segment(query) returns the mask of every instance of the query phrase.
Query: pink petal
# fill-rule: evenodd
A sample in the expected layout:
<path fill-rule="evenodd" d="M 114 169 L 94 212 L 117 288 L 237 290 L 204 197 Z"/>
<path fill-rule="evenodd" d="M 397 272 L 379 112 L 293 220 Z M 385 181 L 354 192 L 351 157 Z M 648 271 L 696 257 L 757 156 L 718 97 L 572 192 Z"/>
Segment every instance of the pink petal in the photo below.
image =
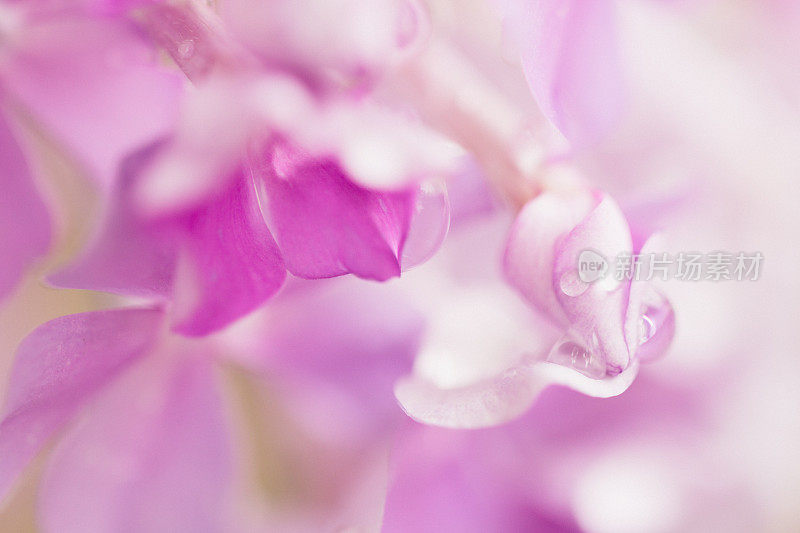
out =
<path fill-rule="evenodd" d="M 424 327 L 423 318 L 405 295 L 393 284 L 374 284 L 352 277 L 342 277 L 324 281 L 300 281 L 277 297 L 260 313 L 249 318 L 228 331 L 228 339 L 241 354 L 238 361 L 270 375 L 272 383 L 279 382 L 280 389 L 295 417 L 316 435 L 360 446 L 369 438 L 382 438 L 387 425 L 395 423 L 401 414 L 392 395 L 392 388 L 397 378 L 410 371 Z"/>
<path fill-rule="evenodd" d="M 626 220 L 616 204 L 605 194 L 595 193 L 596 206 L 557 246 L 552 276 L 553 290 L 559 303 L 566 314 L 579 344 L 600 356 L 609 372 L 616 373 L 626 369 L 632 355 L 626 341 L 624 320 L 629 294 L 627 282 L 614 283 L 614 272 L 609 271 L 606 279 L 590 283 L 583 282 L 578 275 L 578 262 L 582 252 L 590 249 L 605 258 L 611 269 L 616 257 L 621 254 L 633 254 L 630 232 Z"/>
<path fill-rule="evenodd" d="M 50 219 L 46 206 L 40 197 L 23 153 L 2 113 L 0 113 L 0 169 L 2 169 L 2 185 L 3 191 L 0 195 L 0 240 L 3 244 L 3 258 L 0 264 L 0 300 L 12 291 L 16 283 L 30 263 L 47 251 L 50 243 Z"/>
<path fill-rule="evenodd" d="M 263 187 L 265 218 L 277 241 L 290 272 L 302 278 L 323 278 L 352 273 L 360 277 L 382 281 L 400 275 L 400 258 L 414 207 L 414 193 L 410 191 L 377 193 L 363 188 L 351 182 L 334 163 L 310 159 L 279 145 L 273 152 L 272 159 L 259 165 L 257 178 Z"/>
<path fill-rule="evenodd" d="M 575 530 L 570 521 L 537 504 L 559 489 L 547 486 L 548 480 L 542 479 L 540 472 L 520 483 L 505 471 L 505 464 L 521 439 L 511 440 L 505 428 L 479 432 L 466 432 L 411 426 L 404 431 L 395 447 L 382 532 L 453 532 L 474 533 L 506 531 L 539 533 Z M 528 455 L 517 459 L 515 474 L 533 473 L 530 465 L 540 453 L 528 448 Z"/>
<path fill-rule="evenodd" d="M 558 300 L 552 284 L 552 274 L 554 266 L 557 240 L 577 225 L 591 210 L 595 200 L 586 192 L 544 192 L 526 205 L 518 215 L 512 227 L 507 241 L 503 264 L 506 279 L 532 304 L 558 325 L 567 326 L 569 321 Z"/>
<path fill-rule="evenodd" d="M 606 133 L 614 125 L 622 111 L 624 84 L 622 77 L 615 26 L 615 3 L 605 0 L 508 0 L 506 7 L 506 29 L 518 46 L 528 83 L 544 114 L 571 140 L 580 142 L 594 140 Z"/>
<path fill-rule="evenodd" d="M 379 106 L 368 100 L 341 97 L 327 100 L 318 100 L 317 108 L 310 111 L 308 115 L 292 124 L 287 136 L 310 153 L 321 159 L 329 158 L 338 164 L 351 181 L 367 189 L 379 191 L 401 191 L 431 178 L 438 179 L 455 173 L 458 169 L 458 158 L 463 156 L 462 149 L 445 137 L 408 116 Z"/>
<path fill-rule="evenodd" d="M 174 228 L 143 219 L 136 211 L 131 199 L 137 177 L 158 149 L 160 145 L 153 145 L 133 155 L 122 164 L 120 176 L 116 183 L 101 231 L 84 255 L 74 263 L 50 276 L 49 281 L 58 287 L 103 291 L 132 296 L 166 298 L 171 294 L 176 260 L 178 235 Z"/>
<path fill-rule="evenodd" d="M 148 309 L 125 309 L 77 314 L 58 318 L 39 327 L 24 340 L 17 350 L 15 363 L 10 376 L 10 385 L 0 425 L 0 500 L 6 496 L 13 482 L 27 464 L 46 443 L 50 436 L 68 422 L 90 397 L 133 362 L 147 353 L 157 338 L 162 316 L 161 311 Z"/>
<path fill-rule="evenodd" d="M 505 489 L 499 486 L 493 476 L 481 471 L 483 464 L 479 451 L 470 439 L 475 433 L 453 432 L 411 426 L 405 431 L 393 454 L 391 475 L 382 532 L 431 532 L 438 531 L 476 533 L 484 531 L 523 531 L 513 528 L 510 510 L 513 506 Z"/>
<path fill-rule="evenodd" d="M 440 387 L 422 377 L 415 375 L 401 379 L 395 386 L 395 395 L 403 410 L 413 419 L 428 424 L 452 428 L 477 428 L 498 425 L 518 417 L 529 408 L 546 384 L 540 380 L 533 368 L 528 366 L 520 366 L 509 369 L 498 376 L 465 386 L 448 389 Z"/>
<path fill-rule="evenodd" d="M 645 282 L 616 281 L 617 274 L 612 270 L 619 255 L 634 253 L 631 232 L 625 217 L 611 198 L 601 193 L 594 193 L 591 200 L 583 193 L 561 193 L 545 192 L 525 206 L 515 222 L 507 244 L 504 266 L 507 279 L 528 299 L 556 323 L 567 330 L 566 336 L 554 347 L 550 360 L 556 362 L 572 360 L 576 349 L 583 355 L 579 370 L 594 377 L 603 377 L 607 372 L 613 375 L 627 368 L 640 344 L 640 321 L 645 310 L 654 315 L 643 319 L 659 321 L 651 330 L 652 339 L 648 351 L 661 354 L 669 344 L 674 330 L 674 316 L 668 302 Z M 578 260 L 587 250 L 605 259 L 609 268 L 604 279 L 585 283 L 578 274 Z"/>
<path fill-rule="evenodd" d="M 117 192 L 109 209 L 103 231 L 83 259 L 49 278 L 56 286 L 96 290 L 173 301 L 171 321 L 174 329 L 188 335 L 203 335 L 223 327 L 259 306 L 281 287 L 286 273 L 282 258 L 258 208 L 252 183 L 238 172 L 228 180 L 233 186 L 208 199 L 207 203 L 191 212 L 174 217 L 152 220 L 138 212 L 134 197 L 141 171 L 151 162 L 160 145 L 155 145 L 133 156 L 124 164 Z"/>
<path fill-rule="evenodd" d="M 600 379 L 592 378 L 565 366 L 548 362 L 544 362 L 537 366 L 537 371 L 541 379 L 545 381 L 550 385 L 559 385 L 564 386 L 588 396 L 600 398 L 608 398 L 620 395 L 630 387 L 638 373 L 639 368 L 638 361 L 634 360 L 634 362 L 621 372 L 612 376 L 608 375 Z"/>
<path fill-rule="evenodd" d="M 182 82 L 181 75 L 158 65 L 155 51 L 148 48 L 127 25 L 109 18 L 84 18 L 77 16 L 61 15 L 44 20 L 34 20 L 25 27 L 16 45 L 19 49 L 4 70 L 4 81 L 9 90 L 44 126 L 70 149 L 86 165 L 100 183 L 107 184 L 114 178 L 119 161 L 124 155 L 166 133 L 175 121 Z"/>
<path fill-rule="evenodd" d="M 183 224 L 186 232 L 181 249 L 174 290 L 173 329 L 188 335 L 203 335 L 223 327 L 260 306 L 280 288 L 286 276 L 286 269 L 279 251 L 260 213 L 251 181 L 241 176 L 228 191 L 214 199 L 209 205 L 189 216 Z"/>
<path fill-rule="evenodd" d="M 571 368 L 549 362 L 537 362 L 512 367 L 497 375 L 465 386 L 450 388 L 442 388 L 418 375 L 409 376 L 399 380 L 395 386 L 395 395 L 403 410 L 412 418 L 422 423 L 443 427 L 461 429 L 471 429 L 495 426 L 514 420 L 529 410 L 546 388 L 555 385 L 564 386 L 589 396 L 607 398 L 622 394 L 632 383 L 638 372 L 637 361 L 619 374 L 598 379 L 587 376 Z"/>
<path fill-rule="evenodd" d="M 275 0 L 268 2 L 249 0 L 230 0 L 221 5 L 220 14 L 226 25 L 238 39 L 269 63 L 295 70 L 303 77 L 316 80 L 334 72 L 351 80 L 369 82 L 384 68 L 399 56 L 403 49 L 412 45 L 425 28 L 424 12 L 413 3 L 405 0 L 376 0 L 369 2 L 354 0 L 331 0 L 324 2 L 309 0 Z"/>
<path fill-rule="evenodd" d="M 222 531 L 225 499 L 232 473 L 230 448 L 218 386 L 210 361 L 196 352 L 177 364 L 163 359 L 151 359 L 136 367 L 101 395 L 89 409 L 87 414 L 55 451 L 44 477 L 39 510 L 44 530 L 64 532 L 107 531 Z"/>
<path fill-rule="evenodd" d="M 282 102 L 286 113 L 297 120 L 298 109 L 290 104 L 297 96 L 294 91 L 296 87 L 280 76 L 257 78 L 250 76 L 211 76 L 186 96 L 181 103 L 181 117 L 164 148 L 154 155 L 152 161 L 142 171 L 133 194 L 134 201 L 143 213 L 154 218 L 168 216 L 198 208 L 230 187 L 245 154 L 248 143 L 266 128 L 276 126 L 262 114 L 258 104 L 261 100 Z"/>

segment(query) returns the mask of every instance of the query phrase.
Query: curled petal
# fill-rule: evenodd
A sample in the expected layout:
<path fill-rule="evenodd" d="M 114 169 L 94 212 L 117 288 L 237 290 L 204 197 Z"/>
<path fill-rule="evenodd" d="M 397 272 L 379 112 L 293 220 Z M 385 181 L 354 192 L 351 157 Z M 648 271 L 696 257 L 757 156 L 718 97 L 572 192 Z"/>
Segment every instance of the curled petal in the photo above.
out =
<path fill-rule="evenodd" d="M 461 289 L 448 298 L 430 318 L 414 367 L 414 373 L 395 383 L 395 397 L 409 416 L 424 423 L 457 428 L 485 427 L 502 423 L 517 417 L 529 407 L 546 384 L 536 376 L 535 362 L 525 354 L 545 352 L 552 341 L 548 327 L 530 320 L 530 312 L 510 291 L 506 294 L 503 286 Z"/>
<path fill-rule="evenodd" d="M 577 337 L 576 342 L 593 351 L 597 352 L 613 374 L 627 367 L 630 356 L 624 333 L 624 317 L 628 299 L 628 288 L 626 284 L 615 283 L 608 270 L 608 260 L 622 253 L 632 253 L 631 236 L 625 218 L 610 198 L 602 194 L 578 190 L 567 192 L 545 192 L 525 206 L 518 216 L 508 239 L 504 261 L 505 276 L 527 299 L 558 325 L 573 332 Z M 580 278 L 578 271 L 579 260 L 586 251 L 595 255 L 598 261 L 606 261 L 606 277 L 591 283 Z"/>
<path fill-rule="evenodd" d="M 255 177 L 264 193 L 261 199 L 265 218 L 278 243 L 289 271 L 302 278 L 323 278 L 352 273 L 360 277 L 382 281 L 400 275 L 400 260 L 414 206 L 414 191 L 377 193 L 363 188 L 351 182 L 334 163 L 307 158 L 280 145 L 271 153 L 271 160 L 261 161 L 254 167 Z"/>
<path fill-rule="evenodd" d="M 423 423 L 442 427 L 466 429 L 496 426 L 518 418 L 531 407 L 545 388 L 555 385 L 564 386 L 592 397 L 607 398 L 622 394 L 632 383 L 638 372 L 638 362 L 633 364 L 619 374 L 598 379 L 589 377 L 564 366 L 545 361 L 515 366 L 495 376 L 472 384 L 451 388 L 443 388 L 420 376 L 414 375 L 399 380 L 395 386 L 395 395 L 403 410 L 412 418 Z"/>
<path fill-rule="evenodd" d="M 143 173 L 135 194 L 143 211 L 154 217 L 193 209 L 228 187 L 247 150 L 261 144 L 290 142 L 302 150 L 306 157 L 335 163 L 350 180 L 362 188 L 386 192 L 401 192 L 422 183 L 455 173 L 457 158 L 462 152 L 453 143 L 400 113 L 391 112 L 368 102 L 350 98 L 322 97 L 287 75 L 272 74 L 261 76 L 212 76 L 184 100 L 180 122 L 169 146 L 155 157 L 153 162 Z"/>
<path fill-rule="evenodd" d="M 627 371 L 638 352 L 646 360 L 664 351 L 670 343 L 674 330 L 674 315 L 668 302 L 646 281 L 621 279 L 617 272 L 610 272 L 613 259 L 622 256 L 632 257 L 633 245 L 630 228 L 623 214 L 610 197 L 599 192 L 591 193 L 579 190 L 571 192 L 545 192 L 524 207 L 514 225 L 507 244 L 504 267 L 507 279 L 530 301 L 566 332 L 564 338 L 555 345 L 548 356 L 548 361 L 569 367 L 588 378 L 605 379 Z"/>
<path fill-rule="evenodd" d="M 548 362 L 544 362 L 537 366 L 537 371 L 541 379 L 551 385 L 561 385 L 589 396 L 601 398 L 610 398 L 621 394 L 627 390 L 633 382 L 639 369 L 638 361 L 634 361 L 630 366 L 618 374 L 599 379 L 591 378 L 564 366 Z"/>
<path fill-rule="evenodd" d="M 532 304 L 558 325 L 565 326 L 569 325 L 569 318 L 562 308 L 553 287 L 552 274 L 554 266 L 557 240 L 576 226 L 591 210 L 595 201 L 589 193 L 580 192 L 576 194 L 553 192 L 544 192 L 525 206 L 519 214 L 513 225 L 508 238 L 503 263 L 504 273 L 509 283 L 513 286 Z"/>
<path fill-rule="evenodd" d="M 454 388 L 442 388 L 420 376 L 412 376 L 401 379 L 395 386 L 395 395 L 403 410 L 412 418 L 423 423 L 452 428 L 477 428 L 497 425 L 518 417 L 531 406 L 542 389 L 544 384 L 531 367 L 522 366 L 510 369 L 497 376 L 476 383 Z"/>
<path fill-rule="evenodd" d="M 0 428 L 0 499 L 5 498 L 14 481 L 28 463 L 54 433 L 68 422 L 89 398 L 132 363 L 147 353 L 157 339 L 162 319 L 162 312 L 150 309 L 126 309 L 122 310 L 93 312 L 61 317 L 39 327 L 22 342 L 17 351 Z"/>
<path fill-rule="evenodd" d="M 16 283 L 26 268 L 32 261 L 46 252 L 50 243 L 50 221 L 46 206 L 39 195 L 23 153 L 2 113 L 0 113 L 0 164 L 3 192 L 0 196 L 0 241 L 3 247 L 3 258 L 0 264 L 0 300 L 12 291 Z"/>
<path fill-rule="evenodd" d="M 556 245 L 556 252 L 552 275 L 553 292 L 584 347 L 597 352 L 610 373 L 614 374 L 626 369 L 630 361 L 631 353 L 626 341 L 624 320 L 629 294 L 627 283 L 617 282 L 610 271 L 609 262 L 621 254 L 632 254 L 632 245 L 630 231 L 623 215 L 614 202 L 606 195 L 595 193 L 596 205 L 589 214 Z M 578 272 L 579 263 L 587 250 L 605 260 L 605 277 L 589 282 L 582 280 Z"/>

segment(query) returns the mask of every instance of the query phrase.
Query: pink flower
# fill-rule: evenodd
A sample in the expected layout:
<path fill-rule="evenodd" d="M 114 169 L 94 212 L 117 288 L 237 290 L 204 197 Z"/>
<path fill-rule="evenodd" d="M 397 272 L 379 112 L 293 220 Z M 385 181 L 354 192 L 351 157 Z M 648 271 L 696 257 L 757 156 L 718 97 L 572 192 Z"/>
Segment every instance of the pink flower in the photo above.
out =
<path fill-rule="evenodd" d="M 174 330 L 190 335 L 204 335 L 222 327 L 261 305 L 279 289 L 288 270 L 299 277 L 320 278 L 352 273 L 365 278 L 383 280 L 400 275 L 402 255 L 419 193 L 408 191 L 377 193 L 351 183 L 335 163 L 290 155 L 298 160 L 286 159 L 286 148 L 276 145 L 259 154 L 261 166 L 252 170 L 243 166 L 234 169 L 229 188 L 210 197 L 206 204 L 171 216 L 154 219 L 137 211 L 134 192 L 140 172 L 164 147 L 159 144 L 135 156 L 126 163 L 104 228 L 87 254 L 76 264 L 50 278 L 56 285 L 99 290 L 171 301 L 171 323 Z M 436 210 L 446 209 L 446 204 L 429 207 Z M 266 195 L 257 198 L 256 187 Z"/>
<path fill-rule="evenodd" d="M 638 362 L 658 357 L 667 348 L 674 332 L 674 316 L 669 302 L 646 281 L 638 279 L 634 272 L 618 274 L 610 271 L 614 260 L 640 254 L 646 244 L 633 242 L 631 232 L 622 213 L 610 197 L 602 193 L 577 190 L 566 192 L 545 192 L 524 207 L 511 230 L 504 259 L 504 270 L 508 280 L 526 299 L 558 326 L 567 332 L 566 337 L 550 356 L 553 361 L 567 364 L 591 377 L 600 379 L 628 372 L 636 373 Z M 605 275 L 597 280 L 585 281 L 577 271 L 586 251 L 593 260 L 605 261 Z"/>
<path fill-rule="evenodd" d="M 385 480 L 387 447 L 393 430 L 404 418 L 391 397 L 392 381 L 409 367 L 422 327 L 421 316 L 391 286 L 361 283 L 354 279 L 339 279 L 315 283 L 297 282 L 267 308 L 219 336 L 191 339 L 170 333 L 166 326 L 167 314 L 161 309 L 127 308 L 65 316 L 40 326 L 23 341 L 17 352 L 0 427 L 0 500 L 5 499 L 28 463 L 59 433 L 65 432 L 48 462 L 39 494 L 39 521 L 47 531 L 112 531 L 124 526 L 147 530 L 227 530 L 254 522 L 266 527 L 327 529 L 349 525 L 373 526 L 382 506 L 383 490 L 368 483 L 375 476 Z M 281 432 L 267 436 L 276 448 L 290 443 L 287 460 L 301 461 L 291 474 L 310 480 L 310 493 L 320 493 L 319 501 L 299 500 L 303 515 L 286 512 L 244 513 L 235 507 L 235 482 L 249 482 L 250 472 L 234 473 L 234 449 L 241 454 L 247 445 L 234 437 L 230 408 L 249 394 L 269 394 L 269 413 L 281 412 Z M 249 434 L 267 432 L 262 403 L 246 404 Z M 326 455 L 343 467 L 305 472 Z M 382 316 L 373 312 L 377 303 L 392 303 L 391 312 Z"/>
<path fill-rule="evenodd" d="M 325 278 L 349 273 L 381 281 L 401 275 L 401 263 L 424 260 L 438 246 L 447 228 L 447 203 L 443 189 L 433 186 L 452 166 L 450 144 L 412 120 L 334 87 L 321 91 L 309 85 L 298 70 L 286 75 L 275 65 L 262 66 L 230 37 L 217 18 L 198 5 L 145 7 L 143 22 L 198 86 L 184 99 L 182 112 L 167 139 L 132 156 L 120 174 L 113 202 L 108 207 L 105 227 L 84 259 L 51 278 L 59 286 L 96 289 L 173 301 L 171 321 L 175 330 L 190 335 L 203 335 L 220 328 L 258 307 L 276 292 L 288 271 L 303 278 Z M 191 50 L 183 50 L 172 25 L 178 25 L 192 34 Z M 431 219 L 422 232 L 412 229 L 412 220 Z"/>
<path fill-rule="evenodd" d="M 444 291 L 412 373 L 398 381 L 394 392 L 403 408 L 412 418 L 425 423 L 456 428 L 474 428 L 501 424 L 522 415 L 551 384 L 564 385 L 591 396 L 608 397 L 623 393 L 635 379 L 640 363 L 658 357 L 668 348 L 674 332 L 674 317 L 671 306 L 649 282 L 626 279 L 617 283 L 611 276 L 591 283 L 583 282 L 578 275 L 578 257 L 587 248 L 611 260 L 619 253 L 633 254 L 632 234 L 621 212 L 608 196 L 578 188 L 544 192 L 524 206 L 513 226 L 502 253 L 504 274 L 512 286 L 538 311 L 534 316 L 496 281 L 485 281 L 496 275 L 495 256 L 484 249 L 485 243 L 499 240 L 498 216 L 483 223 L 487 229 L 479 230 L 474 224 L 457 241 L 453 233 L 441 254 L 473 266 L 460 288 L 438 283 L 462 294 L 457 300 Z M 429 290 L 427 297 L 433 300 L 436 294 Z"/>
<path fill-rule="evenodd" d="M 62 144 L 98 185 L 105 187 L 110 184 L 120 159 L 130 150 L 166 131 L 181 85 L 180 80 L 174 73 L 156 65 L 154 53 L 129 26 L 118 20 L 93 17 L 79 9 L 67 9 L 58 3 L 38 2 L 2 2 L 0 6 L 0 146 L 4 199 L 0 204 L 0 241 L 8 253 L 0 270 L 0 298 L 8 294 L 25 268 L 36 258 L 47 253 L 50 242 L 49 214 L 32 178 L 32 151 L 20 148 L 13 116 L 26 115 Z"/>

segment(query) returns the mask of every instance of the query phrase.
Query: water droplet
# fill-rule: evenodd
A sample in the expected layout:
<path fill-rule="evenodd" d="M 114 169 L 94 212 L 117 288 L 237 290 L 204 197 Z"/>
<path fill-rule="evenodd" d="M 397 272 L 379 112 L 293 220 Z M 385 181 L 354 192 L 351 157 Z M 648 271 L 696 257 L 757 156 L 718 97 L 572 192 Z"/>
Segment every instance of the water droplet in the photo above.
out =
<path fill-rule="evenodd" d="M 579 296 L 585 292 L 589 288 L 589 284 L 581 280 L 576 270 L 571 270 L 564 273 L 559 280 L 559 286 L 562 292 L 568 296 L 573 297 Z"/>
<path fill-rule="evenodd" d="M 598 356 L 583 346 L 571 340 L 566 340 L 556 344 L 548 356 L 547 361 L 571 368 L 593 379 L 600 379 L 606 376 L 606 365 L 602 358 Z"/>
<path fill-rule="evenodd" d="M 653 291 L 641 308 L 641 314 L 639 320 L 639 347 L 636 351 L 636 356 L 643 361 L 655 359 L 665 352 L 672 340 L 675 327 L 675 316 L 671 304 L 659 293 Z"/>
<path fill-rule="evenodd" d="M 639 327 L 639 345 L 643 344 L 653 337 L 657 331 L 657 327 L 654 321 L 651 317 L 645 314 L 640 318 Z"/>
<path fill-rule="evenodd" d="M 177 50 L 179 56 L 183 59 L 188 59 L 193 55 L 195 48 L 194 42 L 190 39 L 180 43 Z"/>
<path fill-rule="evenodd" d="M 407 270 L 423 263 L 433 256 L 444 240 L 449 230 L 450 218 L 450 204 L 446 189 L 443 183 L 424 183 L 420 187 L 415 204 L 415 208 L 402 254 L 402 260 L 403 270 Z"/>

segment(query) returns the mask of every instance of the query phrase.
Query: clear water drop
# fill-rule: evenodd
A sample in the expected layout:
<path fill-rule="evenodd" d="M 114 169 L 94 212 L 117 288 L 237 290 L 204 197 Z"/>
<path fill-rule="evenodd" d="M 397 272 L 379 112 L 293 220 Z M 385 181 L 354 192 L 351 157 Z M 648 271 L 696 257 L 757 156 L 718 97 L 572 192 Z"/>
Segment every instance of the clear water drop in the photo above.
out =
<path fill-rule="evenodd" d="M 194 54 L 195 46 L 193 40 L 189 39 L 180 43 L 177 48 L 177 52 L 180 58 L 184 59 L 188 59 Z"/>
<path fill-rule="evenodd" d="M 641 314 L 639 320 L 639 347 L 636 351 L 636 356 L 643 361 L 655 359 L 665 353 L 673 338 L 675 329 L 675 317 L 673 309 L 669 302 L 659 293 L 653 291 L 641 308 Z"/>
<path fill-rule="evenodd" d="M 655 335 L 657 328 L 656 324 L 651 316 L 644 314 L 640 317 L 639 326 L 639 345 L 643 344 Z"/>
<path fill-rule="evenodd" d="M 600 379 L 606 376 L 606 365 L 602 358 L 583 346 L 571 340 L 557 342 L 547 357 L 547 361 L 571 368 L 593 379 Z"/>
<path fill-rule="evenodd" d="M 408 270 L 425 262 L 433 256 L 444 240 L 449 230 L 450 220 L 450 204 L 446 188 L 443 183 L 423 183 L 418 192 L 408 234 L 403 249 L 401 261 L 404 270 Z"/>
<path fill-rule="evenodd" d="M 589 284 L 580 279 L 578 272 L 574 270 L 571 270 L 564 273 L 559 280 L 559 286 L 561 291 L 568 296 L 573 297 L 579 296 L 585 292 L 589 288 Z"/>

